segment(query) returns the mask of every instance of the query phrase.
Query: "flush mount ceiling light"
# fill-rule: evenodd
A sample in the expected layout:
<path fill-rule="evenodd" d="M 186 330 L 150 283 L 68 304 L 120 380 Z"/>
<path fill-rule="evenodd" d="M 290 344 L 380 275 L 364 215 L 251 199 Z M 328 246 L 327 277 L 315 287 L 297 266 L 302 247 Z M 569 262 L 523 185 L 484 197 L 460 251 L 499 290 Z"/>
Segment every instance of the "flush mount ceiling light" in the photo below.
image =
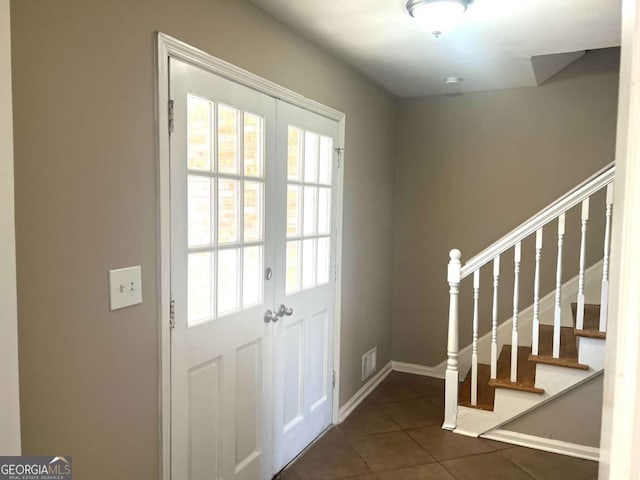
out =
<path fill-rule="evenodd" d="M 406 7 L 411 16 L 413 17 L 420 27 L 430 32 L 437 38 L 443 33 L 452 29 L 459 21 L 466 10 L 470 0 L 409 0 Z"/>

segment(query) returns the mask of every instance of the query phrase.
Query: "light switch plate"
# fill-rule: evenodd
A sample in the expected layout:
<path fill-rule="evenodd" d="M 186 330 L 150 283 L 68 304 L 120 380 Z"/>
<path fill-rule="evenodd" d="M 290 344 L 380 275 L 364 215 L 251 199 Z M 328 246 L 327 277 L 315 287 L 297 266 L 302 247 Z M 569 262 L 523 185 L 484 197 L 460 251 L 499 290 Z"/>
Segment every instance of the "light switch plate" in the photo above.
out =
<path fill-rule="evenodd" d="M 124 268 L 109 271 L 110 297 L 110 310 L 115 310 L 142 303 L 141 267 L 139 266 Z"/>

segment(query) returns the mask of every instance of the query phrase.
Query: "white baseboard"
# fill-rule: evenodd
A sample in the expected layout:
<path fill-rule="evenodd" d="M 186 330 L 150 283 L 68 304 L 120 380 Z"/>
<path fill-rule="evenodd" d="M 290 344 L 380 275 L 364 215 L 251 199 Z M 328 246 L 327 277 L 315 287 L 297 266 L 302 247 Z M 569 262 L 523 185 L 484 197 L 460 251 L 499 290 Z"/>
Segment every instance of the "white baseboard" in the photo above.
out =
<path fill-rule="evenodd" d="M 343 406 L 339 408 L 338 415 L 338 423 L 343 422 L 353 411 L 392 371 L 392 362 L 390 361 L 364 384 Z"/>
<path fill-rule="evenodd" d="M 433 367 L 396 361 L 392 361 L 392 367 L 393 371 L 394 371 L 432 377 L 440 379 L 444 379 L 445 375 L 446 364 L 440 365 Z"/>
<path fill-rule="evenodd" d="M 544 438 L 516 432 L 500 429 L 495 429 L 481 435 L 481 438 L 489 439 L 530 448 L 564 455 L 599 462 L 599 448 L 586 446 L 562 441 L 553 439 Z"/>

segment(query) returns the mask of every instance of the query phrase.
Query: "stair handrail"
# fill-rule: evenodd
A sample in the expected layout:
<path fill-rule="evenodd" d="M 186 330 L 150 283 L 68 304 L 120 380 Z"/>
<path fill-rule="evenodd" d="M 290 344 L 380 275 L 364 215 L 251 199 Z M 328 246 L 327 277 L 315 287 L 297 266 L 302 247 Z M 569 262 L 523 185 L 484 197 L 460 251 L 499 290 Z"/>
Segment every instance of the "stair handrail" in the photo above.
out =
<path fill-rule="evenodd" d="M 599 190 L 613 181 L 615 176 L 615 161 L 613 161 L 571 190 L 531 217 L 513 230 L 467 261 L 461 268 L 460 279 L 464 279 L 479 268 L 485 265 L 501 254 L 508 250 L 549 223 Z"/>
<path fill-rule="evenodd" d="M 462 265 L 460 250 L 454 249 L 450 251 L 447 278 L 450 293 L 446 368 L 445 375 L 445 407 L 443 429 L 454 430 L 457 424 L 459 377 L 459 314 L 458 299 L 461 280 L 474 273 L 474 305 L 471 381 L 471 405 L 477 405 L 478 325 L 479 269 L 493 261 L 493 296 L 491 358 L 491 378 L 496 379 L 497 363 L 497 330 L 498 316 L 497 303 L 500 256 L 510 249 L 514 250 L 514 289 L 511 345 L 519 345 L 518 321 L 519 305 L 519 277 L 521 257 L 521 242 L 532 234 L 536 233 L 536 260 L 532 331 L 532 355 L 538 355 L 539 299 L 540 258 L 542 246 L 543 228 L 556 219 L 558 223 L 558 233 L 555 299 L 554 303 L 553 358 L 560 357 L 562 267 L 562 252 L 565 229 L 565 217 L 568 210 L 582 202 L 581 227 L 580 267 L 578 290 L 576 329 L 583 329 L 585 262 L 585 242 L 589 212 L 589 200 L 592 195 L 606 187 L 605 235 L 602 278 L 600 320 L 599 331 L 606 332 L 608 312 L 609 266 L 615 168 L 615 160 L 604 167 L 491 245 Z M 517 383 L 518 348 L 511 348 L 511 383 Z"/>

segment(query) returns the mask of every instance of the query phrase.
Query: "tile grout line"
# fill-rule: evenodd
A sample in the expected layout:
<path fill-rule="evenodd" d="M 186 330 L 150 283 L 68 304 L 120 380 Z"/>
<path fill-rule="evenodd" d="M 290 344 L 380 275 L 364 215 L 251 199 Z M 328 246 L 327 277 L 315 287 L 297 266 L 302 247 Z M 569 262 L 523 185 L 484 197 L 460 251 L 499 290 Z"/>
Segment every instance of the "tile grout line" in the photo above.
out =
<path fill-rule="evenodd" d="M 520 466 L 514 462 L 509 459 L 509 458 L 505 456 L 501 453 L 503 451 L 498 451 L 499 454 L 510 463 L 515 466 L 522 471 L 528 476 L 534 480 L 536 480 L 536 477 L 535 477 L 528 472 L 526 471 Z M 515 449 L 518 446 L 514 446 Z M 504 450 L 508 450 L 510 449 L 506 449 Z"/>
<path fill-rule="evenodd" d="M 401 400 L 393 402 L 387 402 L 379 404 L 375 404 L 374 407 L 400 429 L 396 431 L 382 432 L 359 435 L 361 437 L 370 437 L 392 433 L 401 432 L 418 446 L 419 449 L 431 457 L 435 461 L 425 464 L 418 464 L 399 468 L 411 468 L 416 466 L 433 464 L 439 462 L 412 437 L 408 434 L 404 428 L 400 425 L 389 415 L 381 408 L 384 405 L 415 400 L 417 399 L 410 399 L 406 400 Z M 390 472 L 399 469 L 382 470 L 378 472 L 374 472 L 367 461 L 359 453 L 349 438 L 348 439 L 341 430 L 339 431 L 355 452 L 367 466 L 373 475 L 378 478 L 377 473 L 382 472 Z M 406 388 L 418 395 L 418 399 L 426 400 L 431 406 L 438 407 L 430 402 L 427 399 L 411 388 L 405 385 Z M 414 427 L 418 429 L 423 427 Z M 344 480 L 348 480 L 347 476 Z"/>
<path fill-rule="evenodd" d="M 391 421 L 394 425 L 398 427 L 399 431 L 404 433 L 407 437 L 411 438 L 404 430 L 402 426 L 398 424 L 395 420 L 382 409 L 382 405 L 386 405 L 392 403 L 399 403 L 407 400 L 400 400 L 393 402 L 385 402 L 378 404 L 373 404 L 376 410 L 380 412 L 384 417 Z M 351 441 L 337 425 L 335 427 L 357 455 L 363 462 L 374 476 L 378 479 L 378 477 L 369 464 L 362 456 L 355 447 Z M 424 398 L 411 387 L 404 385 L 404 386 L 420 398 Z M 360 436 L 370 436 L 377 435 L 379 434 L 366 434 Z M 374 390 L 367 395 L 367 397 L 373 394 Z M 425 449 L 418 445 L 423 451 Z M 391 432 L 380 432 L 383 433 L 393 433 Z M 354 413 L 352 412 L 349 416 L 350 416 Z M 350 417 L 347 417 L 346 421 Z M 429 454 L 432 458 L 434 457 Z M 363 402 L 367 399 L 365 398 Z"/>
<path fill-rule="evenodd" d="M 362 456 L 355 447 L 349 438 L 337 427 L 335 428 L 337 428 L 344 439 L 349 445 L 351 448 L 367 467 L 370 473 L 377 477 L 371 468 L 368 462 Z M 345 480 L 349 478 L 350 477 L 346 477 Z M 369 436 L 367 435 L 362 435 L 365 436 Z"/>
<path fill-rule="evenodd" d="M 387 396 L 393 398 L 394 390 L 405 390 L 405 392 L 395 392 L 396 396 L 400 393 L 412 393 L 417 397 L 394 400 L 379 403 L 369 402 L 365 408 L 370 410 L 374 415 L 373 423 L 358 419 L 361 425 L 361 431 L 373 426 L 371 433 L 360 433 L 350 434 L 342 429 L 340 424 L 334 426 L 342 439 L 350 449 L 366 468 L 367 472 L 362 474 L 336 477 L 336 480 L 354 480 L 363 477 L 380 480 L 380 474 L 387 475 L 404 470 L 417 469 L 431 465 L 437 465 L 453 480 L 462 480 L 444 463 L 492 454 L 499 454 L 501 459 L 506 460 L 508 465 L 513 466 L 524 474 L 526 478 L 533 480 L 540 480 L 534 473 L 530 473 L 517 463 L 503 454 L 508 451 L 518 447 L 514 445 L 505 444 L 505 448 L 496 448 L 489 442 L 485 442 L 490 451 L 464 455 L 457 457 L 439 460 L 428 450 L 419 443 L 410 433 L 429 428 L 438 429 L 438 423 L 406 427 L 401 426 L 385 409 L 386 406 L 396 405 L 401 403 L 414 402 L 421 400 L 431 407 L 435 408 L 442 414 L 442 406 L 436 403 L 440 395 L 425 396 L 416 389 L 422 389 L 422 384 L 418 384 L 399 378 L 385 389 Z M 391 467 L 377 471 L 373 471 L 371 466 L 355 447 L 358 439 L 367 438 L 400 433 L 410 438 L 412 443 L 417 445 L 418 449 L 428 455 L 432 461 L 424 463 Z M 398 430 L 384 431 L 377 431 L 375 416 L 379 416 L 382 424 Z M 299 463 L 308 451 L 311 445 L 291 463 Z M 356 412 L 352 412 L 343 422 L 347 421 Z M 476 438 L 484 443 L 483 438 Z M 305 469 L 306 474 L 312 473 Z M 375 389 L 368 396 L 374 393 Z M 471 464 L 475 463 L 471 459 Z"/>
<path fill-rule="evenodd" d="M 452 477 L 457 480 L 460 480 L 456 475 L 443 464 L 439 462 L 439 463 L 445 471 L 451 475 L 451 477 Z"/>
<path fill-rule="evenodd" d="M 381 407 L 385 405 L 394 404 L 420 399 L 425 401 L 436 408 L 440 408 L 440 406 L 433 403 L 429 397 L 425 397 L 414 389 L 407 385 L 402 385 L 407 389 L 419 396 L 415 399 L 408 399 L 382 403 L 374 406 L 380 411 L 408 437 L 423 451 L 429 455 L 435 462 L 417 464 L 399 468 L 403 469 L 418 467 L 417 466 L 438 464 L 456 480 L 458 479 L 442 462 L 450 460 L 455 460 L 474 456 L 485 455 L 488 453 L 500 453 L 501 450 L 495 449 L 489 445 L 492 451 L 475 454 L 467 455 L 441 461 L 437 459 L 416 440 L 413 436 L 408 433 L 411 430 L 418 430 L 424 428 L 437 426 L 437 424 L 405 428 L 400 425 L 389 415 Z M 520 467 L 514 464 L 515 466 L 529 477 L 532 477 Z M 368 434 L 362 436 L 370 436 L 379 435 L 390 432 L 383 432 L 376 434 Z M 381 470 L 380 472 L 392 472 L 400 469 Z M 365 459 L 361 457 L 360 458 L 369 466 Z M 377 477 L 376 472 L 372 474 Z M 508 459 L 502 455 L 503 458 Z M 349 442 L 353 446 L 353 443 Z M 514 463 L 509 461 L 509 463 Z"/>
<path fill-rule="evenodd" d="M 421 445 L 419 444 L 415 438 L 408 433 L 407 432 L 408 428 L 407 430 L 403 429 L 403 433 L 413 441 L 417 446 L 431 457 L 436 462 L 434 463 L 438 463 L 438 460 L 429 452 Z M 414 429 L 422 428 L 426 428 L 424 427 L 417 427 Z M 436 425 L 438 424 L 433 424 Z"/>
<path fill-rule="evenodd" d="M 466 459 L 472 457 L 490 454 L 494 453 L 495 454 L 500 454 L 500 456 L 506 460 L 511 464 L 521 471 L 529 478 L 533 480 L 538 480 L 523 469 L 518 465 L 513 462 L 503 455 L 501 453 L 503 450 L 493 450 L 495 451 L 469 455 L 462 457 L 454 458 L 441 461 L 443 462 L 438 462 L 447 472 L 451 474 L 451 476 L 457 480 L 460 479 L 443 463 L 451 461 Z M 510 449 L 503 449 L 508 450 Z"/>
<path fill-rule="evenodd" d="M 382 404 L 380 405 L 376 405 L 376 409 L 386 418 L 391 421 L 394 425 L 398 427 L 398 429 L 402 430 L 402 427 L 389 415 L 381 408 L 381 405 L 385 405 L 387 404 Z"/>
<path fill-rule="evenodd" d="M 374 404 L 374 407 L 400 429 L 396 432 L 401 432 L 413 442 L 417 445 L 419 449 L 431 457 L 435 461 L 428 463 L 421 463 L 414 465 L 402 467 L 398 469 L 382 470 L 379 472 L 392 472 L 401 469 L 408 468 L 412 468 L 423 465 L 441 464 L 438 460 L 415 440 L 412 436 L 407 433 L 407 430 L 423 428 L 425 427 L 438 425 L 437 423 L 432 425 L 427 425 L 419 427 L 404 428 L 399 424 L 388 414 L 383 410 L 382 406 L 391 404 L 395 404 L 409 401 L 420 400 L 426 401 L 430 405 L 436 408 L 441 408 L 429 400 L 429 397 L 424 396 L 403 382 L 403 387 L 417 395 L 416 398 L 400 400 L 389 402 L 385 402 L 378 404 Z M 362 457 L 354 446 L 350 439 L 346 437 L 340 429 L 341 433 L 345 439 L 356 453 L 363 461 L 367 466 L 373 475 L 378 479 L 377 472 L 372 471 L 370 466 L 366 460 Z M 367 436 L 370 437 L 394 432 L 378 432 L 380 433 L 365 434 L 361 437 Z"/>

